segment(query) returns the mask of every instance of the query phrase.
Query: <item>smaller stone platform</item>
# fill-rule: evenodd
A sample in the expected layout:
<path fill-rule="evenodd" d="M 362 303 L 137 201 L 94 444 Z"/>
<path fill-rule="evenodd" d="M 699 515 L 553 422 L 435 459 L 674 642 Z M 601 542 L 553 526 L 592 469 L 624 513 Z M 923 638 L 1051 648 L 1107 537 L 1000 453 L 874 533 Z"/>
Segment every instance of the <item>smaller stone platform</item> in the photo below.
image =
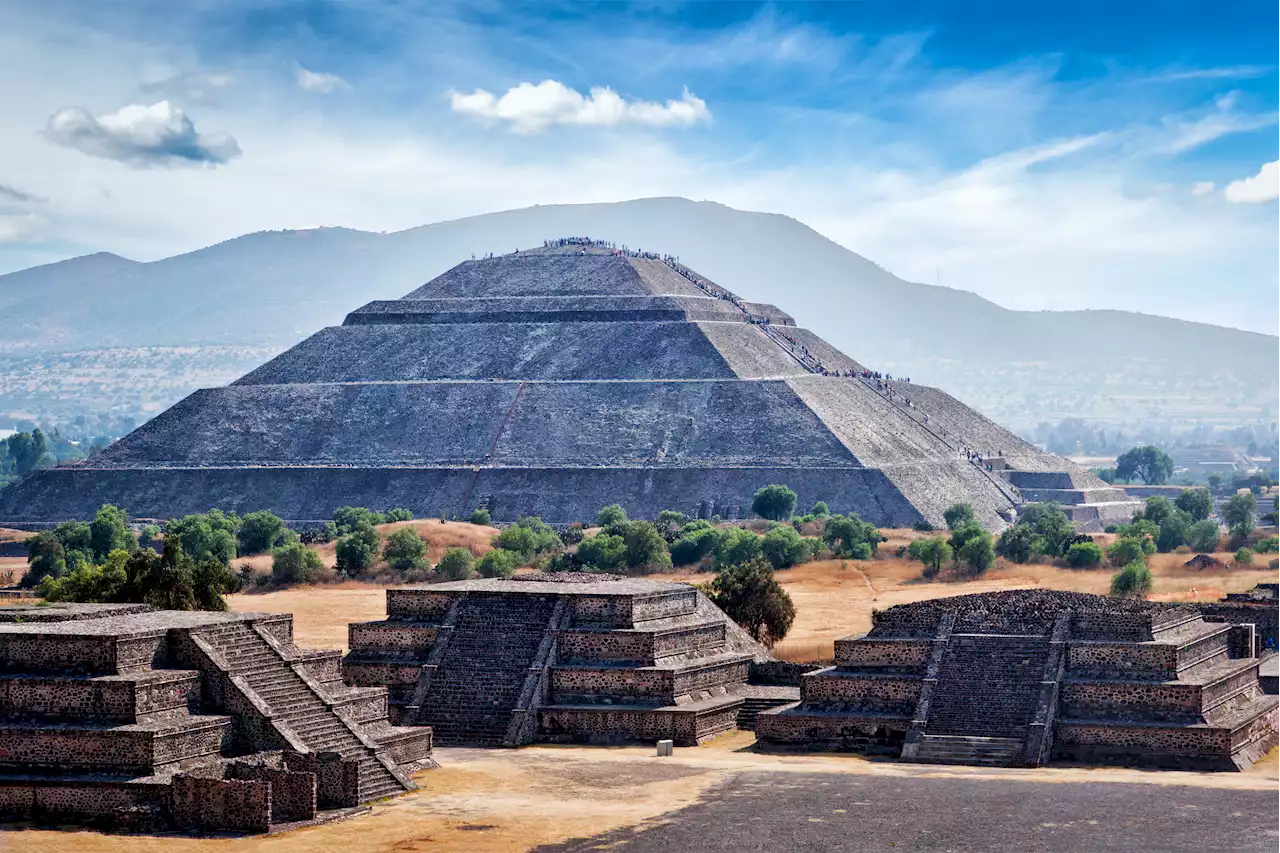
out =
<path fill-rule="evenodd" d="M 1255 656 L 1254 625 L 1207 622 L 1195 607 L 1045 590 L 1025 590 L 944 598 L 893 607 L 873 614 L 873 629 L 867 635 L 835 642 L 835 666 L 802 676 L 801 701 L 795 706 L 761 712 L 755 726 L 761 745 L 878 753 L 921 762 L 1036 766 L 1053 759 L 1091 763 L 1211 770 L 1244 769 L 1276 743 L 1277 703 L 1259 687 L 1260 659 Z"/>
<path fill-rule="evenodd" d="M 682 745 L 695 744 L 734 727 L 748 697 L 756 703 L 752 709 L 778 704 L 746 683 L 753 660 L 767 660 L 769 655 L 693 586 L 590 574 L 566 573 L 454 582 L 413 589 L 387 590 L 387 620 L 350 625 L 350 652 L 343 662 L 343 677 L 353 686 L 384 686 L 388 691 L 393 718 L 406 725 L 430 725 L 438 742 L 511 746 L 534 742 L 578 742 L 611 743 L 671 739 Z"/>
<path fill-rule="evenodd" d="M 292 616 L 280 614 L 158 611 L 144 605 L 56 604 L 0 607 L 0 818 L 103 825 L 109 829 L 268 832 L 275 824 L 314 821 L 345 814 L 360 804 L 415 788 L 407 773 L 432 766 L 430 729 L 404 729 L 389 725 L 384 688 L 348 689 L 340 680 L 339 652 L 302 650 L 292 643 Z"/>

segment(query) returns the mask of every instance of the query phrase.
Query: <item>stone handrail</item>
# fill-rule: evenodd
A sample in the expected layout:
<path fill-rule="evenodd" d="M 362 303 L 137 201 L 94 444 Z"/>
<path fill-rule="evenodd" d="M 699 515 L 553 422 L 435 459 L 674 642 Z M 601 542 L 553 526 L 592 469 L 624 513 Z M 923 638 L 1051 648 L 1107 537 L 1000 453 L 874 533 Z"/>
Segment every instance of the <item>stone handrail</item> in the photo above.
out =
<path fill-rule="evenodd" d="M 460 607 L 467 596 L 466 592 L 451 597 L 448 609 L 442 619 L 426 662 L 421 668 L 412 699 L 405 710 L 407 719 L 411 722 L 421 722 L 418 718 L 422 707 L 426 702 L 431 683 L 444 657 L 451 639 Z"/>
<path fill-rule="evenodd" d="M 932 695 L 937 684 L 938 675 L 957 618 L 953 612 L 946 612 L 940 617 L 932 643 L 932 647 L 922 682 L 921 689 L 912 718 L 911 725 L 905 736 L 901 757 L 905 760 L 915 760 L 927 729 L 928 720 Z"/>
<path fill-rule="evenodd" d="M 535 657 L 529 668 L 505 735 L 503 739 L 503 746 L 516 746 L 532 742 L 537 728 L 537 710 L 544 700 L 548 689 L 550 669 L 556 660 L 558 632 L 567 625 L 571 611 L 568 597 L 562 596 L 557 599 Z"/>
<path fill-rule="evenodd" d="M 1071 617 L 1070 611 L 1064 611 L 1057 614 L 1050 638 L 1049 650 L 1045 663 L 1035 715 L 1028 727 L 1028 732 L 1023 744 L 1022 763 L 1028 766 L 1039 766 L 1046 762 L 1052 745 L 1052 728 L 1056 717 L 1061 681 L 1066 663 L 1066 643 L 1069 633 Z"/>

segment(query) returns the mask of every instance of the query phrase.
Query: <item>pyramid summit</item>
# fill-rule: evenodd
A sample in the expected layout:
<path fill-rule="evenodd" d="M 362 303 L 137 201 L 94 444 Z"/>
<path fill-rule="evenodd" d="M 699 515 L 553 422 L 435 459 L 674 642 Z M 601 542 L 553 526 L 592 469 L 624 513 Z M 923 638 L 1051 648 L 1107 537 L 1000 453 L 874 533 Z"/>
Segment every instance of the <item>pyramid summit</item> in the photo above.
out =
<path fill-rule="evenodd" d="M 325 328 L 230 385 L 197 391 L 88 461 L 37 472 L 0 494 L 0 522 L 27 525 L 90 517 L 101 503 L 115 503 L 140 518 L 166 518 L 216 507 L 241 512 L 267 508 L 292 521 L 326 520 L 338 506 L 405 507 L 424 515 L 465 515 L 484 505 L 499 522 L 533 514 L 555 523 L 591 519 L 602 505 L 619 503 L 634 517 L 653 517 L 665 509 L 730 518 L 747 514 L 754 491 L 773 482 L 795 489 L 802 507 L 823 499 L 835 513 L 852 511 L 881 526 L 942 525 L 942 511 L 955 501 L 970 501 L 982 522 L 995 527 L 1025 502 L 1056 500 L 1083 526 L 1128 519 L 1135 504 L 1074 463 L 1039 450 L 939 390 L 880 375 L 830 346 L 775 306 L 748 302 L 672 258 L 586 238 L 547 240 L 542 247 L 465 261 L 397 300 L 372 302 L 350 313 L 341 326 Z"/>

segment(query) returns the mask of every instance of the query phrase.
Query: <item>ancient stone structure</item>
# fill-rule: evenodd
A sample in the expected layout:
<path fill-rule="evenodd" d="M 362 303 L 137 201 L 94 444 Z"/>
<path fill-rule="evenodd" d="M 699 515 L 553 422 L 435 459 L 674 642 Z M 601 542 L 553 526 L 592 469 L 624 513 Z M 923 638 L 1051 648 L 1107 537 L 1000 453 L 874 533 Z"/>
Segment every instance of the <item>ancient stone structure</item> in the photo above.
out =
<path fill-rule="evenodd" d="M 415 787 L 407 772 L 431 766 L 431 730 L 398 728 L 388 723 L 386 689 L 346 687 L 340 679 L 339 652 L 309 651 L 293 645 L 290 615 L 159 611 L 143 605 L 60 605 L 0 608 L 0 817 L 99 824 L 114 828 L 267 831 L 275 824 L 321 819 Z"/>
<path fill-rule="evenodd" d="M 1253 624 L 1207 623 L 1196 608 L 1046 590 L 1024 590 L 936 599 L 877 611 L 868 635 L 836 641 L 835 666 L 803 676 L 799 705 L 761 712 L 756 721 L 757 737 L 766 745 L 847 750 L 885 754 L 922 762 L 1037 766 L 1052 759 L 1158 767 L 1217 770 L 1245 768 L 1276 743 L 1277 700 L 1259 689 L 1259 659 L 1254 656 Z"/>
<path fill-rule="evenodd" d="M 556 524 L 588 519 L 603 505 L 619 503 L 635 518 L 674 508 L 698 516 L 741 516 L 759 486 L 782 482 L 797 490 L 802 508 L 820 500 L 883 526 L 940 525 L 947 505 L 968 500 L 986 525 L 998 526 L 1026 501 L 1055 500 L 1082 526 L 1129 520 L 1138 503 L 1065 459 L 1042 452 L 938 390 L 879 376 L 802 328 L 777 307 L 746 302 L 671 259 L 622 251 L 593 241 L 553 241 L 539 250 L 464 262 L 399 300 L 373 302 L 349 314 L 343 325 L 322 330 L 229 386 L 198 391 L 90 460 L 34 474 L 0 495 L 0 522 L 27 527 L 91 515 L 105 501 L 125 507 L 136 517 L 168 518 L 215 507 L 242 512 L 265 508 L 293 521 L 328 519 L 337 506 L 407 507 L 422 515 L 466 515 L 483 504 L 499 522 L 534 514 Z"/>
<path fill-rule="evenodd" d="M 1255 627 L 1255 652 L 1260 656 L 1277 655 L 1280 629 L 1280 594 L 1280 583 L 1262 583 L 1245 592 L 1226 594 L 1219 602 L 1200 604 L 1199 608 L 1209 622 L 1252 623 Z"/>
<path fill-rule="evenodd" d="M 570 573 L 452 582 L 421 588 L 387 590 L 387 620 L 350 625 L 349 653 L 342 663 L 343 678 L 351 685 L 387 687 L 393 719 L 403 725 L 429 725 L 441 744 L 519 745 L 534 742 L 613 742 L 670 740 L 689 746 L 735 727 L 741 718 L 748 726 L 758 711 L 789 701 L 785 689 L 748 685 L 752 663 L 770 661 L 767 653 L 693 586 Z"/>

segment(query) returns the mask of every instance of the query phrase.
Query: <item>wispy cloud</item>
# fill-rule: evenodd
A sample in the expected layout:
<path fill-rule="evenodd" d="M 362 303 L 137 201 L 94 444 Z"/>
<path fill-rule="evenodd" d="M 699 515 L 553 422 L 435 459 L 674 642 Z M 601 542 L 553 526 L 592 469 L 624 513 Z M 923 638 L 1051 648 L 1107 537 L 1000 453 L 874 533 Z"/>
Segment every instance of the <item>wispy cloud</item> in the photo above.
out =
<path fill-rule="evenodd" d="M 221 92 L 233 82 L 234 78 L 230 73 L 222 72 L 213 73 L 197 72 L 185 72 L 155 81 L 145 82 L 139 86 L 139 91 L 145 95 L 183 102 L 208 105 L 216 103 Z"/>
<path fill-rule="evenodd" d="M 44 217 L 33 213 L 23 214 L 0 214 L 0 244 L 11 244 L 31 242 L 41 237 L 48 222 Z"/>
<path fill-rule="evenodd" d="M 500 97 L 484 90 L 477 90 L 471 93 L 449 92 L 450 105 L 454 112 L 489 121 L 505 122 L 518 133 L 534 133 L 556 124 L 590 126 L 613 126 L 627 124 L 658 126 L 689 126 L 709 119 L 711 114 L 705 102 L 685 89 L 680 99 L 661 103 L 636 100 L 628 101 L 608 87 L 595 87 L 585 96 L 555 80 L 545 80 L 537 84 L 525 82 L 511 88 Z"/>
<path fill-rule="evenodd" d="M 27 203 L 44 203 L 48 201 L 47 198 L 27 192 L 11 185 L 0 184 L 0 197 L 14 202 Z"/>
<path fill-rule="evenodd" d="M 1265 65 L 1236 65 L 1228 66 L 1171 70 L 1156 73 L 1144 78 L 1150 82 L 1177 82 L 1197 80 L 1246 79 L 1261 77 L 1274 71 L 1276 67 Z"/>
<path fill-rule="evenodd" d="M 351 89 L 350 84 L 341 77 L 336 74 L 312 71 L 298 64 L 296 68 L 295 80 L 298 87 L 306 91 L 319 94 L 330 94 L 341 89 Z"/>
<path fill-rule="evenodd" d="M 206 135 L 197 132 L 194 124 L 184 111 L 164 100 L 151 105 L 128 105 L 114 112 L 96 117 L 81 107 L 64 107 L 49 117 L 44 135 L 51 143 L 77 150 L 90 156 L 116 161 L 137 167 L 164 165 L 221 165 L 241 155 L 241 151 L 234 138 L 224 133 Z"/>
<path fill-rule="evenodd" d="M 1163 120 L 1161 129 L 1148 140 L 1152 153 L 1175 155 L 1188 152 L 1228 135 L 1253 131 L 1276 124 L 1278 117 L 1274 112 L 1264 113 L 1245 112 L 1238 109 L 1239 93 L 1230 92 L 1215 99 L 1211 108 L 1194 113 L 1169 116 Z"/>

